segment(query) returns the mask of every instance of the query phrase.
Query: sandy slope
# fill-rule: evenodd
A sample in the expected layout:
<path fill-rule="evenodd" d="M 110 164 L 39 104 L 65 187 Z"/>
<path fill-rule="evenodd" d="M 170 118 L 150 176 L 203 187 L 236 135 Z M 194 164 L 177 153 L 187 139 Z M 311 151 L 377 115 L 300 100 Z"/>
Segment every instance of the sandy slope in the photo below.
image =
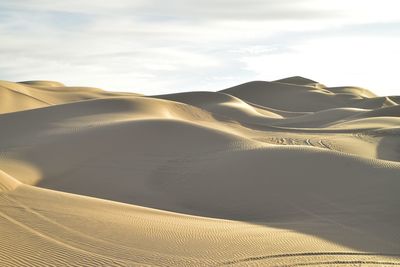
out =
<path fill-rule="evenodd" d="M 291 77 L 273 82 L 251 82 L 217 92 L 197 92 L 152 96 L 109 92 L 94 88 L 70 87 L 52 81 L 0 82 L 0 234 L 0 266 L 66 266 L 201 265 L 255 265 L 261 266 L 346 265 L 353 266 L 400 265 L 400 206 L 400 115 L 399 96 L 379 97 L 365 89 L 354 87 L 330 87 L 302 77 Z"/>

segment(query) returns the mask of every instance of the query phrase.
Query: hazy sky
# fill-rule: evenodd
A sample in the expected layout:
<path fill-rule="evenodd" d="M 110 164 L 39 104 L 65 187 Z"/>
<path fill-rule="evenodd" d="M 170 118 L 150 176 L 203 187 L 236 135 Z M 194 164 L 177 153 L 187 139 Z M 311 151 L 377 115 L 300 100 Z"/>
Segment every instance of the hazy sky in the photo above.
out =
<path fill-rule="evenodd" d="M 394 0 L 173 0 L 0 0 L 0 79 L 16 81 L 38 79 L 56 80 L 69 85 L 80 85 L 95 86 L 111 90 L 131 91 L 151 94 L 195 90 L 218 90 L 252 80 L 270 80 L 299 75 L 319 81 L 327 85 L 356 85 L 368 88 L 381 95 L 400 94 L 398 79 L 400 75 L 400 1 Z"/>

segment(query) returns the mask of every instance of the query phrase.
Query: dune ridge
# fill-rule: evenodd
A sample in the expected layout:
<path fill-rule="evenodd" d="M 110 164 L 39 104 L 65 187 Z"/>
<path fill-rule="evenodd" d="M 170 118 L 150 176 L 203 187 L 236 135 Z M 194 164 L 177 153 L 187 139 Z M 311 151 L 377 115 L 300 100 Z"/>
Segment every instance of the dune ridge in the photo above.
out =
<path fill-rule="evenodd" d="M 400 237 L 398 233 L 400 218 L 398 190 L 400 186 L 400 113 L 398 96 L 379 97 L 367 89 L 356 87 L 330 87 L 313 80 L 297 76 L 270 82 L 254 81 L 216 92 L 186 92 L 174 94 L 146 96 L 132 93 L 118 93 L 90 87 L 69 87 L 54 81 L 0 82 L 0 233 L 0 266 L 189 266 L 330 266 L 334 265 L 347 266 L 400 266 Z"/>

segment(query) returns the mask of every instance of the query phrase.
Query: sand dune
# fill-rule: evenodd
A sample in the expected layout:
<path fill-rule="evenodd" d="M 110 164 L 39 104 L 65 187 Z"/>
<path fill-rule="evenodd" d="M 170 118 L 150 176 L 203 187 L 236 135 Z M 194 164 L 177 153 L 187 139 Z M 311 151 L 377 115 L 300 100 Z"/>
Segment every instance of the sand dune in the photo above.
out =
<path fill-rule="evenodd" d="M 18 111 L 37 108 L 48 106 L 56 104 L 60 104 L 90 99 L 102 98 L 110 96 L 126 96 L 137 95 L 139 94 L 125 93 L 110 93 L 97 88 L 83 87 L 67 87 L 60 83 L 52 81 L 27 81 L 18 83 L 14 83 L 5 81 L 0 81 L 0 114 L 5 113 Z"/>
<path fill-rule="evenodd" d="M 353 266 L 400 265 L 400 216 L 398 191 L 400 187 L 400 116 L 398 96 L 380 97 L 365 89 L 356 87 L 328 87 L 318 82 L 301 77 L 292 77 L 271 82 L 251 82 L 217 92 L 191 92 L 152 96 L 127 93 L 116 93 L 88 87 L 68 87 L 53 81 L 0 82 L 0 241 L 0 266 L 189 266 L 220 266 L 224 265 L 267 266 Z"/>
<path fill-rule="evenodd" d="M 249 102 L 278 109 L 297 112 L 313 112 L 331 108 L 347 107 L 362 108 L 376 108 L 394 105 L 397 104 L 388 97 L 377 97 L 372 93 L 365 89 L 350 87 L 335 87 L 331 88 L 320 85 L 316 86 L 311 82 L 306 85 L 299 83 L 302 85 L 289 83 L 287 82 L 292 80 L 288 79 L 285 83 L 279 82 L 280 80 L 273 82 L 257 81 L 247 83 L 223 90 L 221 92 L 227 93 Z"/>

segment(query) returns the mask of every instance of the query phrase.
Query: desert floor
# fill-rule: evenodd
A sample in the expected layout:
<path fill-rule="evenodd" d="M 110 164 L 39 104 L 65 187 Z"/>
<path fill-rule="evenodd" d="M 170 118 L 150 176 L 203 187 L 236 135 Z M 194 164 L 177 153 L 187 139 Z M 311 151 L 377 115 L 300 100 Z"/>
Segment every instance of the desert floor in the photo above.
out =
<path fill-rule="evenodd" d="M 320 83 L 300 77 L 291 77 L 273 82 L 255 81 L 216 92 L 191 92 L 151 96 L 129 93 L 117 93 L 89 87 L 69 87 L 57 82 L 43 81 L 16 82 L 0 81 L 0 266 L 252 266 L 400 266 L 400 96 L 380 97 L 365 89 L 356 87 L 327 87 Z"/>

